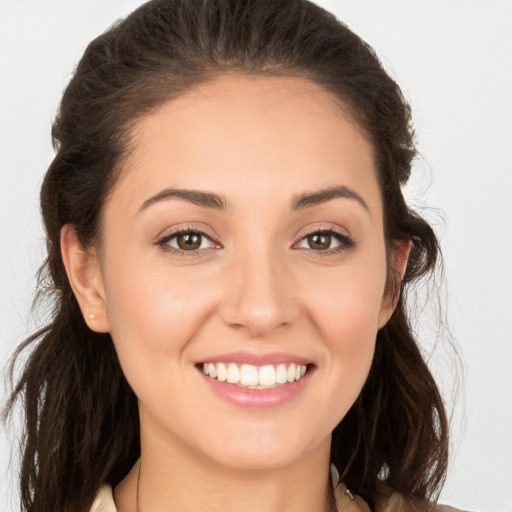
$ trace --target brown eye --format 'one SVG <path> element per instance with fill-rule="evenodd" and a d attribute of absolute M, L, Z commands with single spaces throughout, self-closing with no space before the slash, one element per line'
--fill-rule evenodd
<path fill-rule="evenodd" d="M 183 231 L 169 236 L 160 241 L 160 245 L 166 245 L 175 250 L 187 252 L 191 252 L 209 248 L 214 245 L 211 239 L 206 234 L 196 231 Z"/>
<path fill-rule="evenodd" d="M 331 246 L 332 238 L 330 234 L 322 233 L 316 233 L 306 236 L 307 242 L 310 249 L 317 250 L 326 250 L 332 247 Z"/>
<path fill-rule="evenodd" d="M 195 233 L 185 233 L 177 236 L 176 241 L 178 248 L 186 251 L 191 250 L 196 250 L 200 248 L 202 235 Z"/>
<path fill-rule="evenodd" d="M 343 250 L 352 248 L 354 246 L 354 242 L 347 236 L 332 230 L 318 230 L 305 236 L 297 243 L 295 247 L 329 254 L 332 252 L 339 252 Z"/>

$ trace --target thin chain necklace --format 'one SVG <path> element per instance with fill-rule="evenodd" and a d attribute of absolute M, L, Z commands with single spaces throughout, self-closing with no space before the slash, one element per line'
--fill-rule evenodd
<path fill-rule="evenodd" d="M 141 459 L 139 459 L 138 473 L 137 477 L 136 492 L 136 512 L 140 512 L 140 502 L 139 493 L 140 483 L 141 463 Z"/>

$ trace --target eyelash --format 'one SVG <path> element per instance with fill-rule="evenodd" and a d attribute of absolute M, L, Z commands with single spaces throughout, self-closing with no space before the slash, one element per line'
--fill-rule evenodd
<path fill-rule="evenodd" d="M 160 238 L 156 243 L 162 251 L 173 253 L 183 257 L 190 257 L 197 256 L 206 251 L 209 252 L 214 249 L 222 248 L 221 244 L 213 239 L 212 237 L 200 229 L 186 227 L 188 228 L 179 229 Z M 292 247 L 299 249 L 298 244 L 312 236 L 319 235 L 333 238 L 340 243 L 336 247 L 324 250 L 315 250 L 311 248 L 304 248 L 319 257 L 325 257 L 347 251 L 355 247 L 355 242 L 348 236 L 334 229 L 318 228 L 303 235 Z M 201 248 L 189 251 L 173 247 L 169 245 L 170 241 L 181 235 L 197 235 L 210 241 L 211 246 L 206 248 Z"/>
<path fill-rule="evenodd" d="M 196 256 L 207 251 L 221 247 L 220 243 L 216 242 L 212 237 L 200 229 L 187 227 L 185 228 L 179 229 L 160 238 L 156 243 L 162 251 L 173 253 L 183 257 L 187 257 Z M 180 236 L 181 235 L 197 235 L 210 241 L 212 245 L 208 248 L 192 250 L 189 251 L 173 247 L 169 245 L 170 241 Z"/>
<path fill-rule="evenodd" d="M 307 249 L 316 257 L 327 257 L 347 251 L 355 247 L 355 242 L 348 236 L 332 228 L 318 228 L 303 235 L 298 242 L 294 244 L 294 247 L 311 236 L 320 235 L 333 238 L 340 243 L 336 247 L 324 250 L 315 250 L 311 248 Z"/>

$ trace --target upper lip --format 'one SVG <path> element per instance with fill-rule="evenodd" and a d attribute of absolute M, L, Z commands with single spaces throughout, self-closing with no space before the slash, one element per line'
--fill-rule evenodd
<path fill-rule="evenodd" d="M 218 354 L 201 360 L 201 363 L 217 363 L 224 362 L 240 364 L 250 364 L 256 366 L 273 365 L 282 363 L 286 364 L 295 363 L 306 365 L 312 363 L 311 360 L 300 356 L 288 353 L 280 352 L 260 354 L 252 353 L 241 351 Z"/>

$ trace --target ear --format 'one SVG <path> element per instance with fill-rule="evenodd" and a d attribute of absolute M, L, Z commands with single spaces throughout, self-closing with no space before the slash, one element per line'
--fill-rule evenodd
<path fill-rule="evenodd" d="M 105 294 L 100 264 L 94 251 L 85 249 L 79 241 L 74 226 L 67 223 L 61 230 L 60 240 L 62 260 L 72 289 L 80 307 L 86 323 L 92 331 L 104 333 L 110 331 L 106 310 Z"/>
<path fill-rule="evenodd" d="M 412 243 L 410 239 L 404 239 L 396 242 L 390 264 L 391 266 L 390 272 L 386 286 L 386 290 L 383 297 L 381 309 L 378 322 L 378 329 L 382 328 L 389 320 L 393 313 L 399 300 L 401 284 L 406 270 Z"/>

